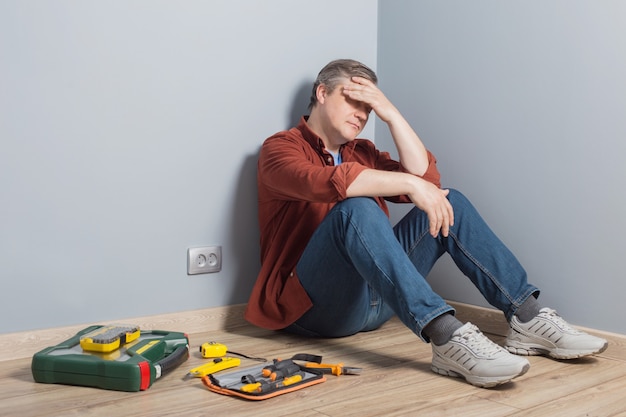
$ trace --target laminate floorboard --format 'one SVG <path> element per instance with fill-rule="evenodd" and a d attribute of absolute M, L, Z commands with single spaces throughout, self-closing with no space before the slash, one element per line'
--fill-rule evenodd
<path fill-rule="evenodd" d="M 30 368 L 31 356 L 0 361 L 0 416 L 122 416 L 126 417 L 187 416 L 323 417 L 376 416 L 602 416 L 626 416 L 626 345 L 624 336 L 597 332 L 611 341 L 608 350 L 597 356 L 570 361 L 559 361 L 541 357 L 530 357 L 531 367 L 529 372 L 511 383 L 490 389 L 476 388 L 459 379 L 440 376 L 430 371 L 431 347 L 419 340 L 395 318 L 378 330 L 338 339 L 312 339 L 259 329 L 231 316 L 226 326 L 203 331 L 200 319 L 189 334 L 191 353 L 189 360 L 157 381 L 146 391 L 128 393 L 85 387 L 35 383 Z M 326 363 L 342 362 L 347 366 L 362 367 L 362 375 L 327 376 L 327 382 L 264 401 L 251 401 L 224 396 L 208 391 L 199 379 L 183 380 L 183 376 L 192 368 L 204 363 L 198 347 L 209 340 L 226 344 L 232 351 L 268 358 L 287 358 L 297 353 L 320 354 Z M 497 343 L 502 343 L 506 322 L 493 311 L 459 304 L 457 313 L 461 319 L 472 321 Z M 258 363 L 243 358 L 241 367 Z M 184 321 L 174 324 L 185 326 Z"/>

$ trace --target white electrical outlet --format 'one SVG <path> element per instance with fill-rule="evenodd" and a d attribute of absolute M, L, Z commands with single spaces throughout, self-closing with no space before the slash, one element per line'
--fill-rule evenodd
<path fill-rule="evenodd" d="M 207 247 L 203 247 L 189 248 L 187 254 L 187 271 L 188 275 L 211 273 L 218 272 L 221 270 L 222 262 L 221 246 L 209 246 Z"/>

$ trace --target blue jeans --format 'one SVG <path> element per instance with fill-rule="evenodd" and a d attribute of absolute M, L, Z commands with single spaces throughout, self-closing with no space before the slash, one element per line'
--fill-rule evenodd
<path fill-rule="evenodd" d="M 304 335 L 326 337 L 341 337 L 378 328 L 395 314 L 410 329 L 425 341 L 429 341 L 421 332 L 430 321 L 442 314 L 455 311 L 430 286 L 425 278 L 441 255 L 447 252 L 461 271 L 471 280 L 490 304 L 502 311 L 509 320 L 521 304 L 532 294 L 538 294 L 538 289 L 527 282 L 526 272 L 511 252 L 491 230 L 468 199 L 457 190 L 450 190 L 448 198 L 454 209 L 455 223 L 451 228 L 448 237 L 433 238 L 429 233 L 428 218 L 424 212 L 415 207 L 393 228 L 388 218 L 373 199 L 363 197 L 347 199 L 337 204 L 325 218 L 310 240 L 296 268 L 299 279 L 314 304 L 300 319 L 284 330 Z"/>

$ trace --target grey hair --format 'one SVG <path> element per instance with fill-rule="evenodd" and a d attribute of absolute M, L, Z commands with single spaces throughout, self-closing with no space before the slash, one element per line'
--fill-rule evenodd
<path fill-rule="evenodd" d="M 378 80 L 375 72 L 365 65 L 357 61 L 349 59 L 338 59 L 327 64 L 319 73 L 313 87 L 308 108 L 311 109 L 317 104 L 317 99 L 316 92 L 318 87 L 323 84 L 327 87 L 328 93 L 332 93 L 336 87 L 346 79 L 355 76 L 363 77 L 377 84 Z"/>

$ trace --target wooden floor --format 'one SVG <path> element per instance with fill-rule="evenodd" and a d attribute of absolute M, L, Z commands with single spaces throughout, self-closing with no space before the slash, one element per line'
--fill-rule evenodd
<path fill-rule="evenodd" d="M 314 340 L 258 329 L 241 321 L 241 307 L 233 307 L 228 312 L 215 317 L 204 315 L 191 319 L 168 319 L 169 327 L 160 330 L 187 331 L 184 325 L 189 324 L 192 356 L 185 364 L 158 380 L 146 391 L 130 393 L 82 387 L 35 383 L 30 372 L 31 356 L 0 360 L 0 416 L 151 416 L 253 416 L 257 417 L 386 416 L 579 416 L 626 416 L 626 336 L 601 334 L 610 340 L 609 348 L 599 356 L 571 361 L 558 361 L 540 357 L 530 357 L 531 370 L 513 382 L 493 389 L 476 388 L 458 379 L 439 376 L 430 371 L 431 346 L 421 342 L 395 319 L 376 331 L 347 338 Z M 208 340 L 226 344 L 232 351 L 270 358 L 286 358 L 297 353 L 321 354 L 326 362 L 342 362 L 348 366 L 362 367 L 363 371 L 359 376 L 329 376 L 327 382 L 265 401 L 254 402 L 224 396 L 208 391 L 198 379 L 181 380 L 188 370 L 203 363 L 198 350 L 199 345 Z M 461 320 L 475 323 L 496 342 L 501 342 L 506 326 L 501 314 L 490 310 L 455 304 Z M 23 353 L 43 340 L 16 334 L 14 348 Z M 220 320 L 225 324 L 217 326 L 208 325 L 210 320 Z M 242 360 L 242 366 L 256 364 L 248 360 Z M 61 337 L 47 346 L 54 345 L 66 339 Z"/>

